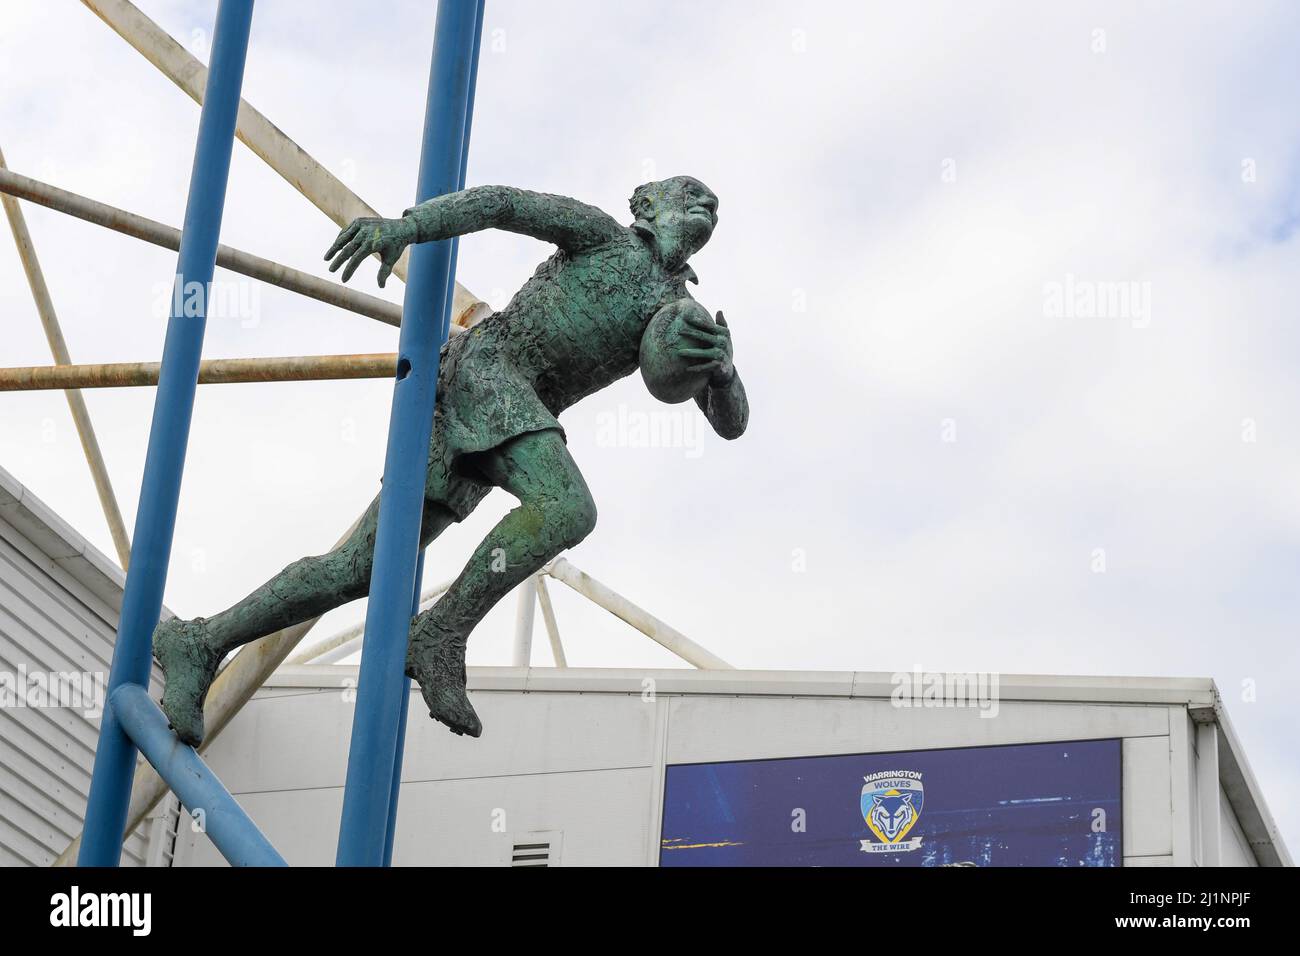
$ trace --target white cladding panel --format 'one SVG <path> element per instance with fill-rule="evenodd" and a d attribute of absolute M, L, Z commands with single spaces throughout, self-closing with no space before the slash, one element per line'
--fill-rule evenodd
<path fill-rule="evenodd" d="M 1171 866 L 1173 849 L 1172 772 L 1170 757 L 1170 738 L 1166 736 L 1126 738 L 1123 743 L 1123 846 L 1126 866 L 1146 858 L 1162 860 L 1168 856 Z"/>
<path fill-rule="evenodd" d="M 550 865 L 642 865 L 650 842 L 647 808 L 650 791 L 650 769 L 636 768 L 595 771 L 404 782 L 401 795 L 393 865 L 509 866 L 514 845 L 552 839 L 538 834 L 562 834 L 562 849 Z M 343 792 L 341 786 L 301 791 L 240 794 L 239 801 L 291 866 L 331 866 L 334 862 Z M 183 819 L 176 861 L 179 865 L 226 865 L 214 846 Z"/>
<path fill-rule="evenodd" d="M 94 691 L 106 684 L 120 605 L 121 574 L 43 505 L 0 470 L 0 672 L 6 675 L 7 690 L 14 691 L 23 675 L 92 675 L 89 685 L 82 679 L 56 678 L 56 685 L 77 689 L 77 699 L 65 697 L 55 705 L 0 707 L 0 866 L 50 865 L 81 830 L 99 727 Z M 145 856 L 144 826 L 126 840 L 123 865 L 141 865 Z M 153 689 L 157 694 L 161 687 L 155 674 Z M 42 703 L 23 695 L 23 703 Z"/>
<path fill-rule="evenodd" d="M 549 833 L 560 865 L 638 865 L 656 862 L 664 759 L 668 763 L 969 746 L 1035 741 L 1124 738 L 1124 828 L 1126 863 L 1161 866 L 1171 855 L 1171 771 L 1167 705 L 1002 702 L 998 717 L 980 718 L 976 710 L 933 708 L 901 710 L 880 699 L 504 691 L 478 690 L 473 695 L 486 729 L 479 741 L 456 737 L 428 719 L 416 690 L 412 695 L 395 857 L 396 864 L 507 865 L 513 846 Z M 251 702 L 207 752 L 209 763 L 291 865 L 329 865 L 334 856 L 354 701 L 349 688 L 273 688 Z M 183 825 L 177 863 L 218 866 L 223 861 L 204 836 Z"/>
<path fill-rule="evenodd" d="M 627 695 L 532 694 L 480 691 L 473 697 L 486 729 L 480 740 L 457 737 L 429 719 L 417 688 L 412 691 L 394 863 L 399 864 L 499 865 L 509 862 L 513 844 L 531 842 L 530 833 L 559 831 L 563 836 L 562 865 L 642 864 L 651 852 L 650 822 L 659 802 L 653 788 L 656 714 L 664 703 Z M 210 765 L 291 865 L 329 865 L 334 859 L 354 704 L 350 689 L 331 688 L 260 696 L 249 703 L 205 755 Z M 176 860 L 181 864 L 220 865 L 223 861 L 208 839 L 183 820 Z"/>
<path fill-rule="evenodd" d="M 429 718 L 418 689 L 412 686 L 403 782 L 648 766 L 652 763 L 655 703 L 643 703 L 639 697 L 607 694 L 571 695 L 476 691 L 472 697 L 486 729 L 480 739 L 455 736 Z M 231 791 L 303 790 L 341 786 L 346 772 L 347 751 L 355 706 L 352 688 L 307 689 L 256 698 L 246 705 L 228 729 L 212 743 L 205 757 Z"/>
<path fill-rule="evenodd" d="M 1002 701 L 993 717 L 982 717 L 979 708 L 931 707 L 896 708 L 889 700 L 869 699 L 683 696 L 671 698 L 667 758 L 669 764 L 725 760 L 867 752 L 881 752 L 1065 740 L 1168 735 L 1168 708 L 1148 705 L 1110 705 L 1044 702 Z"/>

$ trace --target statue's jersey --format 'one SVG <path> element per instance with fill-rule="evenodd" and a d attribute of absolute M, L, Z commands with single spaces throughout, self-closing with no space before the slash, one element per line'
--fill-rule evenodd
<path fill-rule="evenodd" d="M 688 295 L 684 283 L 695 276 L 688 266 L 672 272 L 663 266 L 647 242 L 629 229 L 606 242 L 578 253 L 561 249 L 544 262 L 502 311 L 491 315 L 466 332 L 453 337 L 442 349 L 435 420 L 430 456 L 427 496 L 444 502 L 462 518 L 489 489 L 457 466 L 461 456 L 494 448 L 519 435 L 553 428 L 563 433 L 556 416 L 566 408 L 634 371 L 638 366 L 640 342 L 646 326 L 660 306 Z"/>

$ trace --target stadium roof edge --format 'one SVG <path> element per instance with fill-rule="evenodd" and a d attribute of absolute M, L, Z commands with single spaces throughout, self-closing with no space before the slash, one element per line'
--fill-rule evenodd
<path fill-rule="evenodd" d="M 653 680 L 657 692 L 675 694 L 770 696 L 797 696 L 888 699 L 895 694 L 903 677 L 915 681 L 914 672 L 754 670 L 725 670 L 618 668 L 470 666 L 467 670 L 471 689 L 527 692 L 642 693 L 645 679 Z M 984 675 L 927 671 L 949 677 L 996 679 L 998 699 L 1049 702 L 1185 705 L 1191 708 L 1214 707 L 1218 694 L 1210 678 L 1108 676 Z M 268 687 L 337 687 L 356 677 L 357 667 L 338 664 L 283 665 L 267 682 Z"/>
<path fill-rule="evenodd" d="M 116 613 L 120 612 L 125 573 L 116 562 L 99 550 L 5 469 L 0 468 L 0 520 L 10 525 L 51 561 L 111 608 Z"/>

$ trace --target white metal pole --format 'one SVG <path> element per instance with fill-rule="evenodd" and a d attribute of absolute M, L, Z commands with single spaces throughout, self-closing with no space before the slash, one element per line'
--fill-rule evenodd
<path fill-rule="evenodd" d="M 512 664 L 516 667 L 529 667 L 531 662 L 531 652 L 537 591 L 537 577 L 531 574 L 518 588 L 519 595 L 518 599 Z"/>
<path fill-rule="evenodd" d="M 733 669 L 731 665 L 678 631 L 583 572 L 561 557 L 552 562 L 546 572 L 610 612 L 686 661 L 701 669 Z"/>
<path fill-rule="evenodd" d="M 553 656 L 555 666 L 563 668 L 568 666 L 558 629 L 553 607 L 543 573 L 533 577 L 536 582 L 538 603 L 541 609 Z"/>

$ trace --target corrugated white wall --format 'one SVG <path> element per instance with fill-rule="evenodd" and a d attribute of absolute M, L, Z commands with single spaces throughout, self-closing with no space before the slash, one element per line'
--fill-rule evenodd
<path fill-rule="evenodd" d="M 89 546 L 5 473 L 0 476 L 0 672 L 91 672 L 107 676 L 120 604 L 120 571 L 108 574 L 107 558 L 87 551 Z M 0 706 L 0 866 L 50 865 L 81 830 L 99 727 L 99 716 L 79 707 L 53 706 Z M 142 865 L 146 849 L 142 826 L 125 844 L 123 865 Z M 156 673 L 152 690 L 157 694 L 160 689 Z"/>

